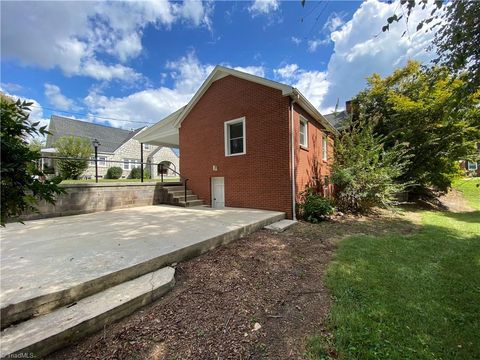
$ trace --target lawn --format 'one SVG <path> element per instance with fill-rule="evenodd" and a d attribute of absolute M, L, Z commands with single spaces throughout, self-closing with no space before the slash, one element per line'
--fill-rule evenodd
<path fill-rule="evenodd" d="M 479 179 L 460 181 L 455 184 L 475 210 L 461 213 L 426 211 L 419 212 L 421 223 L 418 229 L 408 236 L 393 232 L 379 236 L 360 235 L 350 237 L 340 242 L 335 256 L 327 271 L 326 284 L 330 289 L 334 300 L 327 326 L 333 332 L 332 340 L 327 341 L 321 336 L 311 338 L 308 347 L 308 353 L 313 360 L 327 358 L 334 348 L 340 359 L 480 359 L 480 189 L 476 187 Z"/>
<path fill-rule="evenodd" d="M 480 210 L 480 177 L 475 178 L 470 178 L 458 180 L 454 185 L 455 189 L 461 192 L 468 201 L 469 205 L 476 210 Z"/>

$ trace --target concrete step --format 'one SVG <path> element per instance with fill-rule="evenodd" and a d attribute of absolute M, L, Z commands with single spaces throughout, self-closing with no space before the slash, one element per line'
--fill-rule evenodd
<path fill-rule="evenodd" d="M 20 356 L 17 354 L 32 354 L 36 357 L 41 357 L 68 345 L 82 337 L 89 335 L 101 329 L 105 326 L 130 314 L 139 308 L 159 298 L 171 289 L 174 285 L 174 268 L 167 267 L 144 275 L 135 279 L 115 286 L 85 298 L 65 307 L 59 308 L 52 312 L 9 327 L 1 332 L 1 358 L 8 357 L 14 358 Z"/>
<path fill-rule="evenodd" d="M 168 191 L 168 195 L 170 196 L 177 197 L 184 196 L 185 193 L 184 190 L 180 190 L 182 191 Z M 187 195 L 193 195 L 193 194 L 192 190 L 187 190 Z"/>
<path fill-rule="evenodd" d="M 176 186 L 163 186 L 163 189 L 169 191 L 169 192 L 172 191 L 184 191 L 185 187 L 182 185 L 178 185 Z"/>
<path fill-rule="evenodd" d="M 185 207 L 200 206 L 204 204 L 203 200 L 192 200 L 188 201 L 188 199 L 186 204 L 185 201 L 181 200 L 183 201 L 178 201 L 178 202 L 174 204 L 183 207 Z"/>
<path fill-rule="evenodd" d="M 173 203 L 177 203 L 181 201 L 184 201 L 185 199 L 184 195 L 180 195 L 182 196 L 173 196 L 171 199 L 171 200 Z M 197 195 L 187 195 L 187 201 L 199 200 Z"/>

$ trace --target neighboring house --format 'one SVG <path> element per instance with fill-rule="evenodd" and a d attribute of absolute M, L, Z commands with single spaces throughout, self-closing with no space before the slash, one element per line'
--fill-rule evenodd
<path fill-rule="evenodd" d="M 350 101 L 346 101 L 346 103 L 345 110 L 337 111 L 334 112 L 329 114 L 326 114 L 325 117 L 334 127 L 340 131 L 344 129 L 346 129 L 345 128 L 350 117 L 352 113 L 352 107 L 353 105 L 352 100 L 348 100 Z"/>
<path fill-rule="evenodd" d="M 46 144 L 46 148 L 42 150 L 42 156 L 56 156 L 55 142 L 60 138 L 66 136 L 73 136 L 87 139 L 91 142 L 95 139 L 99 140 L 98 155 L 98 169 L 99 177 L 104 177 L 109 167 L 115 166 L 123 168 L 122 178 L 128 178 L 132 169 L 140 166 L 141 152 L 141 146 L 139 141 L 133 139 L 133 136 L 138 134 L 146 129 L 142 128 L 135 130 L 126 130 L 53 115 L 51 118 L 48 131 L 52 134 L 47 135 Z M 144 167 L 150 170 L 153 178 L 160 178 L 162 168 L 165 176 L 177 176 L 172 170 L 179 172 L 179 160 L 178 156 L 171 148 L 159 146 L 144 145 L 144 163 L 148 164 Z M 87 178 L 95 177 L 95 162 L 91 160 L 89 164 L 89 168 L 84 172 L 83 176 Z M 94 149 L 92 144 L 92 160 L 94 157 Z M 166 167 L 157 166 L 162 162 Z M 167 167 L 173 169 L 168 171 Z"/>
<path fill-rule="evenodd" d="M 182 175 L 189 179 L 188 186 L 198 197 L 214 207 L 243 207 L 282 211 L 290 218 L 295 217 L 295 207 L 306 187 L 314 187 L 327 194 L 331 191 L 328 179 L 333 158 L 333 138 L 338 132 L 298 90 L 290 86 L 217 65 L 188 104 L 153 126 L 134 136 L 137 140 L 154 145 L 176 146 L 180 148 Z"/>
<path fill-rule="evenodd" d="M 480 176 L 480 159 L 479 161 L 471 160 L 462 160 L 460 163 L 461 168 L 465 170 L 469 173 L 475 176 Z M 478 158 L 480 158 L 480 143 L 477 143 Z"/>

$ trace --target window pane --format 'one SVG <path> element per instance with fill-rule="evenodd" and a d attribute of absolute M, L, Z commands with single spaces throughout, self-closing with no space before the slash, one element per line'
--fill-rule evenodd
<path fill-rule="evenodd" d="M 235 123 L 237 124 L 233 124 L 229 125 L 229 131 L 230 139 L 232 139 L 236 138 L 243 137 L 243 123 Z"/>
<path fill-rule="evenodd" d="M 305 134 L 301 132 L 300 133 L 300 143 L 301 145 L 305 145 Z"/>
<path fill-rule="evenodd" d="M 230 142 L 230 154 L 235 154 L 244 152 L 243 151 L 243 138 L 239 138 L 235 139 L 231 139 Z"/>

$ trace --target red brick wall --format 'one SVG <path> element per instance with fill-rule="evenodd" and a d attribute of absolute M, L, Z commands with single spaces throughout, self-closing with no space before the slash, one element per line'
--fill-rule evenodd
<path fill-rule="evenodd" d="M 231 207 L 242 207 L 281 211 L 286 212 L 288 217 L 292 218 L 289 149 L 289 98 L 282 96 L 281 91 L 231 76 L 227 76 L 213 83 L 181 124 L 180 133 L 181 174 L 190 179 L 189 188 L 209 205 L 211 201 L 211 177 L 225 177 L 225 205 Z M 224 121 L 240 118 L 246 117 L 246 155 L 225 157 L 224 132 Z M 218 171 L 213 171 L 214 164 L 218 167 Z"/>
<path fill-rule="evenodd" d="M 314 180 L 315 176 L 324 179 L 324 177 L 330 175 L 330 170 L 333 160 L 333 137 L 327 134 L 329 141 L 327 155 L 328 153 L 328 160 L 323 162 L 322 155 L 322 147 L 323 135 L 326 134 L 323 127 L 299 106 L 295 104 L 294 109 L 295 141 L 295 156 L 296 178 L 296 184 L 297 202 L 299 199 L 299 195 L 305 188 L 315 184 Z M 308 121 L 308 147 L 304 148 L 300 146 L 299 132 L 300 128 L 300 114 Z M 328 192 L 332 189 L 330 185 Z"/>

